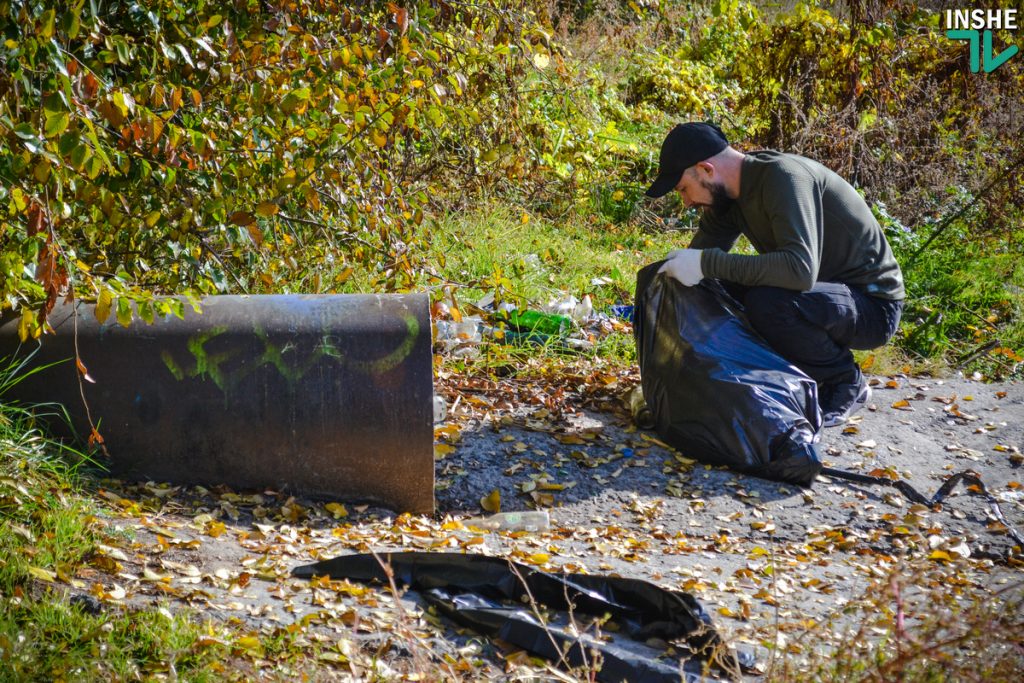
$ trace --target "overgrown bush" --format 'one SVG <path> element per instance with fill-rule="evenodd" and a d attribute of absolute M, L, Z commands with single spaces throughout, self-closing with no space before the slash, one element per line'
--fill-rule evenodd
<path fill-rule="evenodd" d="M 128 323 L 181 312 L 179 303 L 155 295 L 285 291 L 330 292 L 352 285 L 390 291 L 438 285 L 445 255 L 432 249 L 431 218 L 495 202 L 560 221 L 581 213 L 612 222 L 652 222 L 642 191 L 656 170 L 658 146 L 667 128 L 683 119 L 717 119 L 741 148 L 772 147 L 813 156 L 850 179 L 918 239 L 966 203 L 974 206 L 964 238 L 984 254 L 992 247 L 1019 254 L 1024 201 L 1024 160 L 1020 151 L 1024 59 L 1012 59 L 990 74 L 971 74 L 965 45 L 946 38 L 937 12 L 894 0 L 800 1 L 788 9 L 737 0 L 527 3 L 493 0 L 471 5 L 428 0 L 406 5 L 378 1 L 351 8 L 332 0 L 301 3 L 239 0 L 218 4 L 160 1 L 96 3 L 19 0 L 0 4 L 0 272 L 0 308 L 21 310 L 23 337 L 41 334 L 43 313 L 68 292 L 99 301 L 98 313 Z M 944 236 L 919 258 L 942 264 L 961 246 Z M 984 301 L 961 298 L 954 287 L 942 310 L 965 307 L 987 318 Z M 1013 326 L 1000 323 L 1004 344 L 1020 353 L 1024 345 Z M 912 343 L 914 352 L 933 353 L 950 346 Z"/>
<path fill-rule="evenodd" d="M 429 204 L 462 205 L 482 188 L 508 183 L 539 189 L 552 180 L 572 178 L 593 146 L 596 129 L 564 120 L 573 107 L 558 88 L 569 72 L 560 53 L 533 13 L 504 0 L 473 7 L 433 0 L 409 7 L 374 2 L 357 12 L 335 2 L 271 3 L 242 0 L 216 5 L 165 1 L 96 4 L 29 0 L 0 4 L 4 38 L 0 76 L 0 202 L 7 209 L 0 222 L 3 307 L 25 309 L 21 334 L 39 336 L 43 317 L 29 313 L 43 302 L 43 314 L 67 291 L 98 298 L 101 318 L 113 310 L 125 325 L 135 313 L 146 320 L 175 311 L 150 294 L 283 290 L 327 291 L 343 283 L 356 267 L 373 272 L 375 288 L 409 288 L 423 272 L 422 217 Z"/>

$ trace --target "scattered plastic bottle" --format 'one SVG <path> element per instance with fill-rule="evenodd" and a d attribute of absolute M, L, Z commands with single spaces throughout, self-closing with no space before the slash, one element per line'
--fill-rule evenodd
<path fill-rule="evenodd" d="M 463 526 L 496 531 L 496 530 L 513 531 L 544 531 L 550 527 L 550 518 L 548 510 L 537 510 L 533 511 L 507 512 L 494 514 L 486 517 L 471 518 L 463 521 Z"/>
<path fill-rule="evenodd" d="M 478 346 L 482 338 L 482 319 L 478 316 L 464 317 L 461 321 L 437 320 L 434 323 L 436 334 L 435 338 L 438 346 L 441 350 L 456 357 L 477 357 L 480 352 Z"/>
<path fill-rule="evenodd" d="M 547 335 L 562 335 L 572 328 L 572 319 L 567 316 L 551 313 L 545 313 L 529 310 L 515 310 L 505 314 L 508 324 L 520 331 L 535 332 Z"/>
<path fill-rule="evenodd" d="M 626 400 L 627 406 L 637 427 L 641 429 L 651 429 L 655 427 L 655 421 L 653 413 L 647 404 L 643 395 L 642 387 L 638 385 L 631 390 L 627 395 Z"/>
<path fill-rule="evenodd" d="M 442 320 L 433 323 L 436 330 L 436 338 L 439 343 L 446 346 L 454 346 L 463 343 L 473 343 L 481 341 L 478 329 L 479 320 L 471 320 L 468 322 L 457 322 Z"/>

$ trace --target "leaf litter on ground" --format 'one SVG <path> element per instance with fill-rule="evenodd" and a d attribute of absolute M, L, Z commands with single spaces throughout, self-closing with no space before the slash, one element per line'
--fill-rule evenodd
<path fill-rule="evenodd" d="M 510 670 L 524 676 L 550 667 L 475 638 L 436 617 L 413 595 L 341 581 L 292 579 L 291 567 L 345 553 L 407 549 L 473 552 L 510 558 L 548 571 L 603 572 L 643 578 L 697 595 L 733 643 L 758 650 L 762 661 L 808 662 L 840 647 L 857 628 L 879 642 L 895 628 L 890 613 L 869 610 L 893 581 L 907 581 L 903 596 L 929 597 L 902 622 L 908 630 L 972 601 L 988 602 L 992 616 L 1021 601 L 1021 555 L 1007 544 L 1005 531 L 970 491 L 956 492 L 936 510 L 862 487 L 822 481 L 806 491 L 705 466 L 633 426 L 619 398 L 638 381 L 635 373 L 576 358 L 560 373 L 539 366 L 513 379 L 441 372 L 439 387 L 451 407 L 434 436 L 450 449 L 437 455 L 437 517 L 400 514 L 351 502 L 311 500 L 276 491 L 233 491 L 225 488 L 100 481 L 95 493 L 105 507 L 98 521 L 105 539 L 73 576 L 37 575 L 39 581 L 63 583 L 72 594 L 89 595 L 106 609 L 184 609 L 234 628 L 233 653 L 257 664 L 270 661 L 265 641 L 276 634 L 289 633 L 293 644 L 277 659 L 314 660 L 345 676 L 370 666 L 360 653 L 387 653 L 381 660 L 395 676 L 412 675 L 416 656 L 468 679 Z M 983 384 L 961 381 L 952 394 L 946 386 L 927 402 L 929 383 L 904 400 L 919 404 L 913 423 L 881 396 L 863 415 L 856 431 L 826 431 L 822 450 L 830 464 L 892 478 L 911 478 L 920 489 L 936 489 L 955 459 L 967 453 L 1005 504 L 1011 524 L 1024 520 L 1020 489 L 1014 456 L 1022 435 L 1024 392 L 1017 384 L 986 392 Z M 500 510 L 549 509 L 552 527 L 543 531 L 495 531 L 465 526 L 462 520 Z M 972 419 L 948 409 L 972 394 Z M 882 391 L 902 392 L 902 382 L 887 381 Z"/>

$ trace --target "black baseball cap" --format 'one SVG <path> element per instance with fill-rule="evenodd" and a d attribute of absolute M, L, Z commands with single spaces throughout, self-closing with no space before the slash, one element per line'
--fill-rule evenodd
<path fill-rule="evenodd" d="M 669 193 L 677 186 L 686 169 L 717 154 L 730 145 L 726 137 L 717 125 L 709 123 L 690 122 L 675 126 L 667 135 L 662 145 L 659 160 L 659 172 L 657 178 L 646 192 L 647 197 L 657 198 Z"/>

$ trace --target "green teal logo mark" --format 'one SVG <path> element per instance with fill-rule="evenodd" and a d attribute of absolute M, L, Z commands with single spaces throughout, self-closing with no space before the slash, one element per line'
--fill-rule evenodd
<path fill-rule="evenodd" d="M 946 36 L 950 39 L 969 42 L 971 72 L 976 73 L 983 70 L 986 74 L 992 72 L 1013 57 L 1020 49 L 1015 45 L 1011 45 L 998 54 L 993 54 L 993 31 L 1016 31 L 1018 27 L 1018 9 L 980 8 L 971 9 L 945 9 Z"/>
<path fill-rule="evenodd" d="M 988 30 L 983 31 L 973 30 L 950 30 L 945 33 L 948 38 L 955 40 L 967 40 L 970 44 L 970 68 L 972 72 L 976 73 L 983 69 L 985 73 L 990 73 L 1014 56 L 1019 50 L 1018 46 L 1012 44 L 997 55 L 993 55 L 992 31 Z"/>

